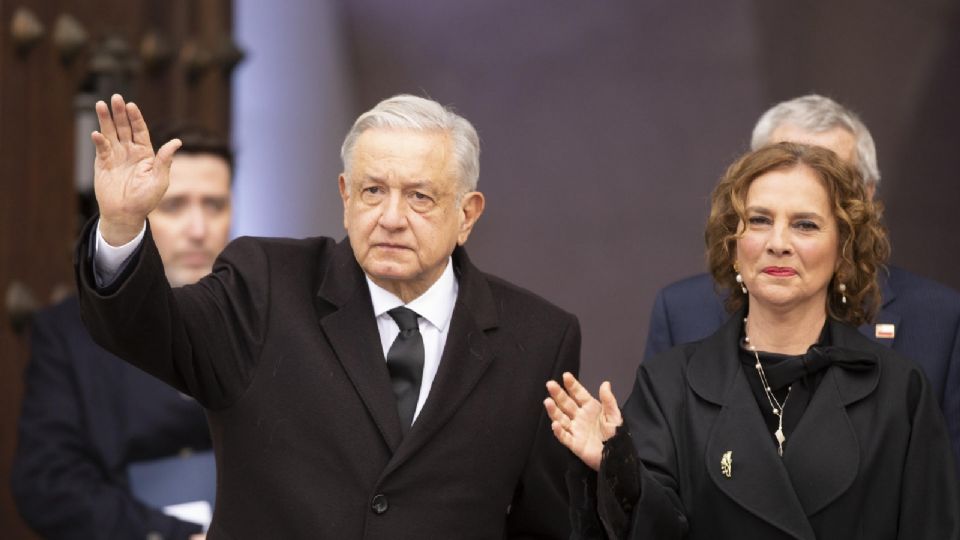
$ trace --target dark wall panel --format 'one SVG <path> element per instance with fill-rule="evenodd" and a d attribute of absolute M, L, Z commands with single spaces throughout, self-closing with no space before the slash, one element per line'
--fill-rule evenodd
<path fill-rule="evenodd" d="M 385 97 L 402 92 L 427 95 L 455 107 L 476 124 L 483 142 L 480 186 L 488 198 L 488 209 L 468 247 L 481 267 L 525 286 L 580 316 L 584 334 L 584 376 L 591 387 L 608 377 L 622 396 L 627 392 L 644 345 L 652 299 L 661 286 L 704 269 L 702 232 L 711 188 L 728 164 L 747 147 L 750 131 L 759 114 L 774 102 L 814 91 L 831 96 L 859 111 L 876 136 L 896 263 L 959 288 L 960 188 L 956 187 L 960 82 L 957 7 L 955 1 L 931 0 L 902 4 L 849 0 L 827 3 L 791 3 L 745 0 L 712 3 L 681 1 L 614 2 L 477 0 L 450 2 L 439 0 L 353 0 L 340 2 L 335 13 L 347 56 L 344 70 L 323 70 L 330 32 L 318 32 L 316 50 L 290 50 L 290 69 L 317 70 L 327 89 L 340 88 L 349 77 L 350 98 L 326 106 L 358 114 Z M 314 175 L 291 182 L 320 182 L 318 209 L 337 206 L 334 178 L 340 165 L 325 159 Z M 318 116 L 307 119 L 319 127 L 340 126 L 340 117 Z M 343 133 L 327 131 L 309 143 L 324 148 Z M 343 229 L 336 227 L 310 232 L 339 236 Z M 290 211 L 275 221 L 297 220 Z"/>

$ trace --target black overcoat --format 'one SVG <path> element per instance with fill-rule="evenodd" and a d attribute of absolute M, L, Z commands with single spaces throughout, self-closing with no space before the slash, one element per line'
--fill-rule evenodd
<path fill-rule="evenodd" d="M 366 282 L 349 244 L 325 238 L 300 240 L 240 238 L 230 244 L 215 264 L 213 274 L 192 286 L 170 290 L 150 234 L 114 284 L 98 291 L 93 282 L 89 225 L 77 265 L 84 319 L 99 344 L 192 396 L 207 408 L 218 469 L 217 500 L 209 538 L 441 539 L 566 538 L 569 534 L 563 473 L 572 457 L 553 437 L 542 405 L 545 380 L 579 369 L 580 332 L 576 318 L 530 293 L 477 270 L 460 247 L 452 254 L 459 292 L 441 362 L 427 402 L 408 434 L 403 437 Z"/>
<path fill-rule="evenodd" d="M 630 539 L 796 539 L 800 540 L 907 539 L 947 540 L 960 538 L 960 498 L 953 468 L 952 452 L 942 416 L 921 369 L 895 352 L 862 336 L 855 328 L 833 320 L 829 322 L 833 345 L 867 352 L 879 358 L 876 370 L 852 371 L 836 366 L 829 367 L 789 439 L 782 459 L 750 389 L 738 355 L 743 313 L 734 316 L 710 338 L 674 349 L 640 364 L 633 392 L 622 411 L 640 462 L 641 497 L 630 516 L 623 516 L 613 490 L 606 458 L 599 474 L 599 515 L 609 525 L 627 517 Z M 720 460 L 729 451 L 732 467 L 726 476 Z"/>

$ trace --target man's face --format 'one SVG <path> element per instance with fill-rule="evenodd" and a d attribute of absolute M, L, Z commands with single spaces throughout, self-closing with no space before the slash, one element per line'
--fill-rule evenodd
<path fill-rule="evenodd" d="M 856 138 L 851 132 L 843 128 L 839 127 L 823 132 L 810 132 L 791 124 L 782 124 L 773 131 L 770 143 L 791 142 L 823 147 L 833 151 L 838 157 L 857 168 Z M 865 184 L 868 200 L 873 198 L 876 186 L 872 183 Z"/>
<path fill-rule="evenodd" d="M 160 203 L 149 215 L 152 233 L 163 262 L 168 280 L 172 286 L 177 287 L 194 283 L 211 271 L 214 260 L 227 243 L 231 217 L 230 169 L 226 159 L 210 154 L 186 154 L 174 156 L 171 166 L 169 187 Z"/>
<path fill-rule="evenodd" d="M 456 245 L 465 243 L 483 208 L 483 196 L 478 192 L 465 193 L 458 199 L 457 169 L 449 136 L 442 132 L 384 129 L 369 129 L 359 136 L 353 150 L 347 172 L 338 179 L 344 207 L 344 222 L 356 259 L 365 272 L 374 282 L 408 302 L 426 291 L 444 271 L 447 260 Z"/>

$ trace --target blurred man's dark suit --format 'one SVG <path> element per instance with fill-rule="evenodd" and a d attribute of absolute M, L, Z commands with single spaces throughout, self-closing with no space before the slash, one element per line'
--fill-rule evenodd
<path fill-rule="evenodd" d="M 202 531 L 202 526 L 176 519 L 143 504 L 133 496 L 127 472 L 132 463 L 176 456 L 187 450 L 210 449 L 210 439 L 205 416 L 196 402 L 97 346 L 81 322 L 78 301 L 74 298 L 38 313 L 31 328 L 31 360 L 26 371 L 26 387 L 20 420 L 18 447 L 12 470 L 13 494 L 22 517 L 46 539 L 113 539 L 146 538 L 151 532 L 167 539 L 183 539 Z M 211 486 L 214 473 L 210 471 Z"/>
<path fill-rule="evenodd" d="M 859 330 L 866 336 L 896 351 L 917 363 L 928 377 L 932 393 L 937 399 L 944 414 L 957 462 L 960 468 L 960 292 L 891 265 L 888 276 L 881 275 L 882 306 L 873 324 L 863 325 Z M 660 290 L 656 297 L 651 317 L 644 358 L 649 358 L 677 345 L 700 340 L 716 331 L 729 316 L 723 305 L 723 297 L 716 290 L 709 274 L 701 274 L 674 283 Z M 894 337 L 890 339 L 878 338 L 875 324 L 893 324 Z"/>
<path fill-rule="evenodd" d="M 365 276 L 347 241 L 240 238 L 227 246 L 211 274 L 196 285 L 170 290 L 165 281 L 159 256 L 149 234 L 114 282 L 101 290 L 93 284 L 89 226 L 79 252 L 78 277 L 85 320 L 100 344 L 196 398 L 208 409 L 218 466 L 217 506 L 209 533 L 211 540 L 235 538 L 437 539 L 568 538 L 569 530 L 564 474 L 572 455 L 554 439 L 542 405 L 545 380 L 579 368 L 580 333 L 576 318 L 528 292 L 477 270 L 460 247 L 452 255 L 459 291 L 441 361 L 429 397 L 409 432 L 403 436 Z"/>

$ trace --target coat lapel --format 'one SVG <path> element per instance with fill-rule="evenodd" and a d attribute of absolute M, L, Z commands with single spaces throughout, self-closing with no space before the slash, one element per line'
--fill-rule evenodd
<path fill-rule="evenodd" d="M 706 445 L 705 466 L 712 481 L 721 492 L 753 514 L 797 539 L 813 540 L 814 533 L 785 467 L 778 454 L 741 368 L 737 350 L 741 329 L 743 312 L 732 316 L 718 332 L 703 342 L 688 362 L 688 381 L 693 391 L 701 397 L 722 407 L 713 425 Z M 727 452 L 731 452 L 732 468 L 730 477 L 722 474 L 721 459 Z"/>
<path fill-rule="evenodd" d="M 495 358 L 494 348 L 485 331 L 495 329 L 498 324 L 496 305 L 486 279 L 471 263 L 463 248 L 458 247 L 453 254 L 454 268 L 458 278 L 459 291 L 441 361 L 427 401 L 394 457 L 383 474 L 388 474 L 411 456 L 446 424 L 474 388 Z"/>
<path fill-rule="evenodd" d="M 875 368 L 866 372 L 855 372 L 836 367 L 828 368 L 800 421 L 789 440 L 784 459 L 798 497 L 807 515 L 813 515 L 838 498 L 852 486 L 859 471 L 860 459 L 860 445 L 851 421 L 846 410 L 847 406 L 871 394 L 879 383 L 880 367 L 878 363 Z M 831 320 L 829 324 L 833 345 L 862 351 L 864 338 L 850 326 Z"/>
<path fill-rule="evenodd" d="M 380 339 L 369 293 L 362 270 L 357 263 L 348 240 L 344 240 L 337 245 L 317 294 L 316 306 L 321 326 L 333 349 L 337 358 L 363 402 L 391 451 L 396 452 L 402 437 L 401 426 L 386 364 L 380 343 Z"/>

